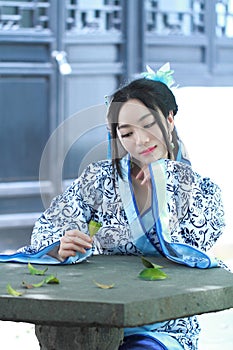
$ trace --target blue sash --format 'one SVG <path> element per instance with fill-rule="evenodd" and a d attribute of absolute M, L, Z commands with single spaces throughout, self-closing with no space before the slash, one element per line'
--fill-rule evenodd
<path fill-rule="evenodd" d="M 153 192 L 152 207 L 155 220 L 156 231 L 164 254 L 167 258 L 181 264 L 187 265 L 191 267 L 206 268 L 217 267 L 218 263 L 217 259 L 208 255 L 202 251 L 189 245 L 181 243 L 172 243 L 170 224 L 169 220 L 171 214 L 168 209 L 167 187 L 166 160 L 161 160 L 151 164 L 150 169 Z M 194 187 L 196 193 L 199 189 L 199 200 L 201 200 L 201 193 L 203 192 L 200 188 L 200 178 L 193 172 L 191 173 L 190 167 L 182 163 L 181 171 L 189 172 L 191 183 L 186 183 L 186 188 L 180 188 L 179 194 L 180 196 L 184 193 L 189 196 L 189 206 L 193 206 L 192 199 Z M 178 208 L 179 203 L 176 203 L 176 212 L 177 216 L 175 224 L 173 221 L 174 226 L 172 229 L 173 233 L 181 229 L 179 225 L 181 221 L 185 221 L 185 219 L 179 216 L 183 208 Z M 191 222 L 191 216 L 185 224 L 190 227 L 194 228 Z M 211 222 L 206 222 L 206 229 L 211 229 Z M 181 182 L 181 178 L 179 181 L 179 171 L 176 175 L 176 182 Z M 202 208 L 203 212 L 207 208 Z"/>

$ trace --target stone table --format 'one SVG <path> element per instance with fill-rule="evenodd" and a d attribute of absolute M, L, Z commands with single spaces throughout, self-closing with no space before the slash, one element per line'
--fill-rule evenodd
<path fill-rule="evenodd" d="M 28 289 L 22 288 L 22 281 L 29 283 L 36 283 L 42 280 L 44 276 L 34 276 L 30 275 L 26 264 L 8 263 L 0 264 L 0 319 L 3 320 L 28 322 L 36 325 L 36 334 L 43 350 L 93 350 L 113 350 L 117 349 L 123 337 L 123 328 L 137 326 L 192 315 L 223 310 L 233 307 L 233 274 L 221 268 L 203 269 L 190 268 L 182 265 L 176 264 L 164 258 L 147 258 L 152 262 L 164 266 L 163 270 L 169 277 L 163 280 L 151 281 L 142 280 L 137 276 L 144 268 L 140 257 L 130 256 L 92 256 L 87 261 L 76 265 L 62 266 L 49 266 L 46 275 L 53 274 L 59 279 L 60 284 L 46 284 L 40 288 Z M 25 292 L 21 297 L 15 297 L 6 293 L 6 286 L 8 282 L 14 289 Z M 114 284 L 113 288 L 107 289 L 100 289 L 95 282 L 109 285 Z M 35 266 L 40 270 L 46 266 Z"/>

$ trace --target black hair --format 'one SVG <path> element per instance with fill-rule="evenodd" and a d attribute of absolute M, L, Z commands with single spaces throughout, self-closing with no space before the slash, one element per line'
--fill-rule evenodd
<path fill-rule="evenodd" d="M 120 164 L 120 160 L 122 156 L 122 148 L 117 135 L 118 119 L 120 110 L 124 103 L 131 99 L 136 99 L 140 101 L 149 109 L 156 119 L 163 135 L 168 151 L 168 158 L 172 159 L 175 155 L 176 158 L 178 148 L 177 141 L 177 136 L 175 128 L 172 133 L 172 141 L 175 147 L 173 151 L 171 148 L 171 143 L 168 139 L 168 134 L 160 118 L 158 118 L 158 109 L 161 111 L 165 119 L 169 116 L 169 112 L 173 110 L 173 116 L 175 116 L 178 110 L 175 97 L 170 89 L 163 82 L 151 80 L 145 78 L 141 78 L 133 81 L 127 85 L 118 90 L 112 95 L 107 115 L 107 118 L 110 129 L 111 137 L 112 161 L 119 175 L 122 176 Z"/>

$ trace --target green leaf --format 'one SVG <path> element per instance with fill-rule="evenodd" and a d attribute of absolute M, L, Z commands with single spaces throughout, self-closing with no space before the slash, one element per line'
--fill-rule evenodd
<path fill-rule="evenodd" d="M 22 284 L 23 287 L 29 289 L 35 288 L 39 288 L 43 286 L 45 284 L 59 284 L 59 280 L 53 275 L 48 275 L 50 276 L 45 277 L 43 280 L 38 283 L 34 283 L 34 284 L 27 283 L 23 281 Z"/>
<path fill-rule="evenodd" d="M 43 278 L 43 280 L 41 282 L 33 284 L 26 283 L 25 281 L 22 282 L 22 286 L 25 288 L 29 289 L 42 287 L 43 286 L 45 282 Z"/>
<path fill-rule="evenodd" d="M 48 269 L 48 267 L 47 267 L 44 269 L 43 270 L 39 269 L 36 268 L 31 265 L 31 263 L 28 263 L 28 269 L 31 275 L 44 275 L 45 273 Z"/>
<path fill-rule="evenodd" d="M 142 270 L 139 275 L 139 278 L 146 280 L 151 280 L 149 281 L 158 280 L 162 280 L 167 278 L 167 274 L 160 270 L 155 268 L 145 268 L 147 269 Z"/>
<path fill-rule="evenodd" d="M 144 266 L 148 268 L 155 268 L 160 269 L 158 268 L 163 268 L 163 266 L 158 265 L 151 262 L 149 260 L 142 256 L 141 259 Z"/>
<path fill-rule="evenodd" d="M 44 280 L 44 283 L 49 284 L 59 284 L 60 282 L 58 278 L 53 275 L 51 275 L 47 276 Z"/>
<path fill-rule="evenodd" d="M 97 222 L 96 222 L 93 220 L 91 220 L 88 225 L 89 233 L 90 233 L 90 237 L 93 237 L 98 231 L 102 225 L 101 223 Z"/>
<path fill-rule="evenodd" d="M 16 297 L 21 296 L 24 294 L 21 292 L 19 292 L 12 288 L 13 287 L 9 284 L 8 283 L 6 288 L 8 293 L 9 294 L 13 296 L 18 296 Z"/>

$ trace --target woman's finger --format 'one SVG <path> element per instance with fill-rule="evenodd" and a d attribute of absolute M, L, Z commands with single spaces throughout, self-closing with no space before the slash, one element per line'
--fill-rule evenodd
<path fill-rule="evenodd" d="M 74 256 L 77 252 L 84 253 L 86 252 L 86 249 L 90 249 L 92 246 L 92 239 L 86 234 L 78 230 L 69 230 L 71 231 L 66 231 L 66 232 L 60 241 L 60 246 L 58 252 L 58 253 L 63 259 L 68 257 L 69 256 Z"/>

